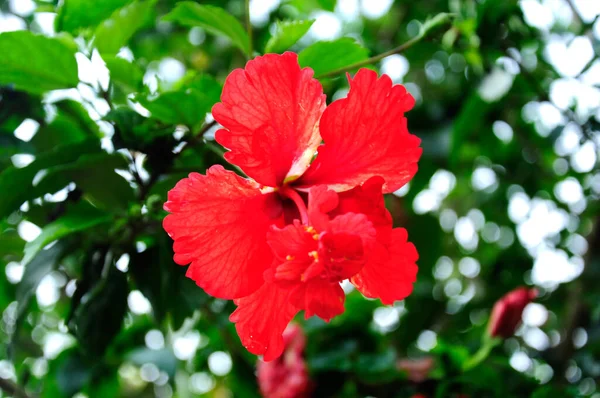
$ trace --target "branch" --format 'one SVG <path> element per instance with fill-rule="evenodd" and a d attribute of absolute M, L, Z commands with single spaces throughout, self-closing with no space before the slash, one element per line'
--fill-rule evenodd
<path fill-rule="evenodd" d="M 32 398 L 32 396 L 28 395 L 21 387 L 11 381 L 6 379 L 0 378 L 0 389 L 8 395 L 8 396 L 12 396 L 16 398 Z"/>
<path fill-rule="evenodd" d="M 454 18 L 454 14 L 446 13 L 440 13 L 433 18 L 426 21 L 421 28 L 419 34 L 408 41 L 397 47 L 365 60 L 316 76 L 316 78 L 332 77 L 344 72 L 352 70 L 375 63 L 389 56 L 403 52 L 414 45 L 426 38 L 434 31 L 450 22 Z"/>

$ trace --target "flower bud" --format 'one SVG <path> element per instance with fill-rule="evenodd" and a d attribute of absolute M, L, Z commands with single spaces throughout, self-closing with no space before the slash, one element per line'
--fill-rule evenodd
<path fill-rule="evenodd" d="M 488 326 L 488 334 L 492 337 L 496 337 L 507 338 L 513 335 L 518 325 L 520 324 L 524 308 L 537 296 L 538 292 L 536 288 L 519 287 L 505 295 L 499 300 L 494 305 Z"/>
<path fill-rule="evenodd" d="M 263 397 L 268 398 L 302 398 L 310 396 L 311 385 L 308 372 L 304 358 L 305 338 L 303 331 L 297 324 L 290 324 L 285 331 L 283 335 L 285 348 L 283 354 L 275 360 L 267 362 L 260 360 L 257 365 L 258 371 L 258 383 Z"/>

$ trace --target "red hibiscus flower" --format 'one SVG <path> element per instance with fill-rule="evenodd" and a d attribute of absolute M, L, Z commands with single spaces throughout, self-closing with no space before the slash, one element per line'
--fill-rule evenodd
<path fill-rule="evenodd" d="M 292 323 L 286 329 L 283 335 L 284 347 L 283 354 L 276 360 L 268 362 L 259 361 L 257 365 L 257 374 L 258 382 L 262 395 L 266 398 L 297 398 L 308 397 L 311 389 L 311 384 L 306 364 L 304 358 L 304 351 L 306 340 L 302 330 L 297 324 Z"/>
<path fill-rule="evenodd" d="M 524 287 L 519 287 L 506 294 L 500 299 L 494 305 L 488 326 L 488 334 L 492 337 L 508 338 L 514 335 L 516 329 L 521 322 L 523 312 L 525 308 L 538 294 L 537 289 Z"/>
<path fill-rule="evenodd" d="M 366 297 L 379 298 L 385 305 L 404 298 L 411 292 L 416 276 L 418 255 L 403 228 L 392 229 L 391 216 L 385 208 L 382 194 L 396 191 L 414 176 L 421 153 L 420 140 L 408 132 L 404 113 L 413 107 L 415 101 L 402 85 L 393 86 L 389 76 L 378 77 L 374 71 L 362 69 L 350 80 L 349 95 L 326 106 L 324 93 L 311 68 L 299 68 L 296 54 L 288 52 L 282 55 L 269 54 L 249 61 L 244 69 L 234 70 L 226 80 L 220 102 L 213 107 L 213 117 L 224 127 L 216 132 L 216 140 L 228 150 L 224 158 L 240 168 L 249 178 L 244 178 L 219 166 L 212 166 L 205 175 L 192 173 L 171 189 L 165 208 L 170 214 L 164 219 L 164 228 L 174 240 L 175 262 L 182 265 L 190 264 L 187 275 L 209 294 L 224 299 L 234 299 L 238 307 L 231 316 L 245 348 L 269 361 L 279 356 L 284 348 L 282 334 L 290 320 L 300 311 L 328 320 L 343 311 L 344 295 L 339 283 L 348 278 Z"/>

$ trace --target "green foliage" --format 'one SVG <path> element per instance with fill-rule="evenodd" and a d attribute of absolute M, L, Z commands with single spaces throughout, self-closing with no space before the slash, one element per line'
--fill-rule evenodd
<path fill-rule="evenodd" d="M 250 49 L 249 44 L 249 38 L 243 27 L 238 20 L 221 8 L 185 1 L 179 2 L 173 11 L 164 17 L 164 21 L 172 21 L 188 27 L 201 27 L 214 34 L 226 37 L 230 39 L 232 43 L 245 53 L 249 54 Z"/>
<path fill-rule="evenodd" d="M 26 244 L 24 251 L 23 263 L 27 265 L 45 246 L 70 234 L 82 231 L 104 223 L 108 223 L 111 219 L 110 215 L 100 211 L 89 205 L 83 203 L 80 205 L 76 205 L 66 210 L 64 215 L 46 226 L 38 237 L 34 240 Z"/>
<path fill-rule="evenodd" d="M 132 0 L 104 0 L 100 2 L 89 0 L 65 0 L 58 10 L 56 22 L 56 31 L 65 31 L 73 34 L 84 28 L 91 28 L 95 27 L 101 22 L 110 17 L 113 12 L 129 3 Z"/>
<path fill-rule="evenodd" d="M 143 71 L 139 66 L 124 59 L 109 55 L 104 55 L 103 59 L 109 72 L 112 83 L 119 86 L 128 93 L 135 92 L 143 91 Z"/>
<path fill-rule="evenodd" d="M 406 114 L 409 130 L 422 140 L 423 153 L 418 172 L 407 187 L 384 198 L 396 227 L 404 227 L 419 253 L 419 271 L 412 295 L 390 307 L 364 297 L 356 289 L 346 294 L 345 312 L 328 323 L 316 318 L 296 317 L 306 336 L 305 358 L 315 397 L 536 397 L 596 397 L 600 352 L 600 296 L 596 291 L 600 278 L 598 133 L 600 129 L 596 68 L 600 43 L 597 33 L 598 16 L 561 8 L 559 13 L 546 2 L 537 4 L 557 20 L 540 28 L 523 2 L 461 1 L 392 2 L 386 12 L 377 13 L 372 1 L 359 1 L 356 10 L 334 0 L 284 0 L 263 15 L 252 13 L 253 26 L 247 27 L 245 1 L 64 0 L 35 2 L 35 11 L 22 10 L 15 1 L 0 5 L 0 22 L 25 23 L 25 30 L 0 32 L 0 392 L 0 396 L 56 398 L 86 397 L 258 397 L 255 356 L 242 347 L 229 317 L 236 304 L 211 297 L 186 276 L 187 268 L 174 263 L 172 241 L 162 228 L 168 191 L 191 172 L 203 173 L 215 163 L 242 174 L 223 159 L 224 149 L 212 139 L 217 126 L 209 115 L 229 73 L 260 53 L 298 52 L 300 65 L 314 69 L 329 102 L 345 96 L 349 87 L 345 74 L 365 67 L 388 73 L 395 83 L 403 82 L 415 98 L 415 108 Z M 540 295 L 515 337 L 502 341 L 486 337 L 486 326 L 495 300 L 522 284 L 538 286 Z M 579 62 L 576 52 L 553 56 L 558 42 L 595 52 L 578 73 L 560 66 L 560 57 Z M 56 16 L 54 28 L 46 24 L 42 14 Z M 230 356 L 232 367 L 215 359 Z"/>
<path fill-rule="evenodd" d="M 305 20 L 297 21 L 291 20 L 293 21 L 278 21 L 276 24 L 275 32 L 271 38 L 270 38 L 265 47 L 265 53 L 281 53 L 288 49 L 307 33 L 314 22 L 314 20 Z"/>
<path fill-rule="evenodd" d="M 221 91 L 221 85 L 213 79 L 207 76 L 201 76 L 185 84 L 177 90 L 163 93 L 154 98 L 143 96 L 136 97 L 136 100 L 147 109 L 148 109 L 153 117 L 167 124 L 182 124 L 188 126 L 193 130 L 204 121 L 206 115 L 212 107 L 219 99 Z"/>
<path fill-rule="evenodd" d="M 311 67 L 315 72 L 315 76 L 319 76 L 336 70 L 350 66 L 355 63 L 363 61 L 368 58 L 368 50 L 357 43 L 354 39 L 348 38 L 344 38 L 329 42 L 318 42 L 306 48 L 299 53 L 299 62 L 302 67 Z"/>
<path fill-rule="evenodd" d="M 122 46 L 124 46 L 136 32 L 150 22 L 151 17 L 154 15 L 154 8 L 157 0 L 137 0 L 132 3 L 124 7 L 113 12 L 111 16 L 100 24 L 96 29 L 94 35 L 94 45 L 101 54 L 116 54 Z"/>
<path fill-rule="evenodd" d="M 78 83 L 77 64 L 75 58 L 75 48 L 67 46 L 63 41 L 34 34 L 28 31 L 0 33 L 0 51 L 3 55 L 0 61 L 0 84 L 11 85 L 17 89 L 26 91 L 36 95 L 49 90 L 75 87 Z"/>

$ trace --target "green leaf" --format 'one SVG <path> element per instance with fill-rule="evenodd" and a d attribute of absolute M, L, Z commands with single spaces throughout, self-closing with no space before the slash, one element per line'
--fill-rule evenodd
<path fill-rule="evenodd" d="M 54 118 L 47 124 L 43 124 L 37 133 L 30 142 L 34 145 L 38 152 L 45 152 L 63 144 L 79 142 L 95 137 L 99 137 L 100 135 L 98 126 L 90 117 L 87 111 L 81 104 L 73 100 L 64 100 L 54 103 L 58 112 Z"/>
<path fill-rule="evenodd" d="M 135 64 L 131 63 L 125 59 L 110 55 L 105 55 L 103 59 L 109 71 L 111 80 L 112 83 L 118 85 L 129 93 L 142 91 L 143 86 L 143 70 Z"/>
<path fill-rule="evenodd" d="M 45 246 L 68 235 L 94 227 L 103 223 L 107 223 L 112 220 L 112 216 L 93 207 L 85 202 L 80 202 L 66 211 L 64 215 L 43 228 L 41 234 L 35 239 L 25 245 L 25 254 L 22 262 L 27 266 Z"/>
<path fill-rule="evenodd" d="M 154 14 L 154 7 L 157 0 L 151 0 L 143 1 L 139 0 L 115 11 L 110 18 L 101 23 L 97 28 L 95 32 L 95 38 L 93 44 L 101 54 L 115 54 L 119 51 L 121 47 L 125 46 L 136 32 L 148 23 L 150 19 Z"/>
<path fill-rule="evenodd" d="M 368 50 L 359 44 L 353 38 L 342 38 L 337 40 L 329 42 L 317 42 L 303 50 L 299 54 L 299 62 L 302 67 L 311 67 L 315 72 L 315 77 L 342 68 L 347 67 L 355 63 L 368 59 Z"/>
<path fill-rule="evenodd" d="M 76 87 L 79 82 L 77 64 L 75 58 L 75 49 L 67 46 L 61 40 L 34 34 L 28 31 L 2 32 L 0 37 L 0 84 L 13 85 L 16 89 L 35 94 L 40 94 L 50 90 Z"/>
<path fill-rule="evenodd" d="M 58 10 L 56 21 L 56 30 L 74 33 L 83 28 L 95 27 L 106 18 L 110 17 L 113 12 L 129 3 L 132 0 L 104 0 L 100 1 L 92 0 L 65 0 Z"/>
<path fill-rule="evenodd" d="M 27 262 L 23 262 L 25 265 L 23 276 L 17 287 L 15 296 L 18 302 L 17 313 L 17 319 L 20 319 L 28 307 L 30 298 L 35 294 L 36 288 L 44 277 L 49 273 L 56 268 L 57 264 L 64 252 L 65 246 L 60 242 L 47 249 L 36 252 Z"/>
<path fill-rule="evenodd" d="M 333 12 L 335 8 L 337 1 L 338 0 L 317 0 L 318 3 L 321 8 L 327 11 Z"/>
<path fill-rule="evenodd" d="M 297 42 L 300 38 L 306 34 L 314 22 L 314 20 L 294 20 L 292 21 L 278 21 L 276 24 L 276 30 L 265 46 L 265 53 L 281 53 L 288 49 Z"/>
<path fill-rule="evenodd" d="M 120 175 L 116 173 L 114 169 L 127 169 L 129 164 L 121 154 L 110 154 L 104 153 L 84 155 L 74 162 L 45 169 L 46 173 L 34 186 L 40 193 L 50 191 L 50 187 L 65 186 L 74 181 L 78 188 L 82 190 L 87 198 L 97 207 L 110 211 L 116 211 L 128 208 L 128 204 L 136 199 L 134 193 L 128 182 Z"/>
<path fill-rule="evenodd" d="M 167 124 L 182 124 L 194 129 L 204 121 L 206 115 L 211 109 L 214 104 L 219 101 L 221 86 L 214 79 L 204 76 L 186 85 L 179 90 L 164 93 L 155 98 L 139 96 L 135 99 L 143 106 L 150 111 L 153 117 Z"/>
<path fill-rule="evenodd" d="M 76 336 L 81 346 L 90 357 L 95 358 L 103 355 L 106 349 L 120 330 L 127 310 L 127 299 L 129 291 L 126 274 L 117 269 L 114 264 L 110 264 L 106 277 L 99 282 L 91 291 L 87 300 L 78 307 L 75 318 L 76 329 Z"/>
<path fill-rule="evenodd" d="M 178 3 L 174 10 L 165 16 L 162 20 L 175 22 L 188 27 L 200 27 L 205 29 L 211 33 L 229 38 L 235 46 L 241 49 L 244 53 L 249 55 L 250 41 L 248 36 L 244 28 L 238 20 L 222 8 L 206 5 L 202 5 L 188 1 Z"/>
<path fill-rule="evenodd" d="M 92 371 L 88 365 L 84 361 L 79 351 L 75 346 L 62 352 L 53 360 L 49 364 L 48 376 L 44 379 L 44 387 L 41 393 L 42 398 L 71 397 L 80 392 L 83 388 L 90 380 Z"/>
<path fill-rule="evenodd" d="M 7 193 L 0 196 L 0 218 L 3 218 L 13 211 L 19 208 L 22 203 L 38 196 L 39 190 L 34 190 L 33 183 L 34 178 L 39 171 L 50 167 L 75 161 L 82 155 L 101 151 L 98 139 L 89 139 L 85 141 L 58 146 L 49 151 L 37 156 L 36 160 L 29 165 L 23 168 L 9 167 L 0 173 L 0 192 Z M 56 192 L 64 187 L 64 186 L 47 187 L 53 192 Z"/>

